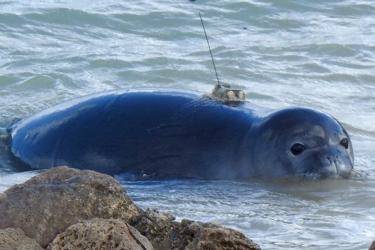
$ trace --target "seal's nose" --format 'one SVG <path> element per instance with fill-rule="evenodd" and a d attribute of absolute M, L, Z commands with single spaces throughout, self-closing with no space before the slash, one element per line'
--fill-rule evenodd
<path fill-rule="evenodd" d="M 348 178 L 350 175 L 353 168 L 351 163 L 349 161 L 345 161 L 341 159 L 337 156 L 333 156 L 327 156 L 324 161 L 323 167 L 320 172 L 321 176 L 326 178 L 331 177 L 340 176 L 344 178 Z"/>
<path fill-rule="evenodd" d="M 334 160 L 334 164 L 337 170 L 337 174 L 340 176 L 344 178 L 349 178 L 351 174 L 353 168 L 351 163 L 348 162 L 346 163 L 340 160 L 336 159 Z"/>
<path fill-rule="evenodd" d="M 326 178 L 336 176 L 338 175 L 338 171 L 334 162 L 331 157 L 325 157 L 323 160 L 323 165 L 319 172 L 320 172 L 321 177 Z"/>

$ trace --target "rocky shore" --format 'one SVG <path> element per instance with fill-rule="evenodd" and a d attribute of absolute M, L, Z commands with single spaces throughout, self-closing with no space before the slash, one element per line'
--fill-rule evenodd
<path fill-rule="evenodd" d="M 118 182 L 110 176 L 91 171 L 83 171 L 65 167 L 57 167 L 34 177 L 22 184 L 13 186 L 0 195 L 0 250 L 69 249 L 123 249 L 127 250 L 172 249 L 185 249 L 189 250 L 198 249 L 212 250 L 217 249 L 260 249 L 258 245 L 253 242 L 238 231 L 213 224 L 186 220 L 177 223 L 172 215 L 149 209 L 143 210 L 136 206 Z"/>

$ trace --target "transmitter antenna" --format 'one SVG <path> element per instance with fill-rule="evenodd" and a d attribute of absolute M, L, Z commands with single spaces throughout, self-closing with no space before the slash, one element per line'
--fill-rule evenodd
<path fill-rule="evenodd" d="M 208 38 L 206 30 L 204 24 L 202 17 L 200 12 L 199 11 L 199 15 L 202 26 L 204 32 L 208 47 L 212 61 L 213 66 L 215 73 L 217 81 L 217 84 L 220 85 L 220 83 L 216 67 L 213 55 L 212 53 L 210 44 Z"/>
<path fill-rule="evenodd" d="M 199 11 L 199 16 L 206 40 L 211 58 L 217 81 L 217 83 L 214 88 L 211 94 L 210 94 L 206 97 L 225 103 L 229 105 L 233 105 L 234 106 L 242 104 L 245 100 L 246 99 L 246 95 L 244 91 L 239 89 L 232 88 L 230 84 L 226 84 L 226 83 L 221 84 L 219 78 L 217 71 L 216 66 L 211 48 L 207 34 L 202 17 L 200 12 Z"/>

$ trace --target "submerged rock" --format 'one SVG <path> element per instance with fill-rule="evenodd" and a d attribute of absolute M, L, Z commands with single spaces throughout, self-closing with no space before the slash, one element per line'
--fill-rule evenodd
<path fill-rule="evenodd" d="M 153 250 L 151 243 L 134 228 L 119 220 L 109 219 L 111 220 L 103 219 L 94 219 L 92 220 L 84 221 L 71 226 L 64 232 L 58 235 L 48 247 L 49 250 L 70 250 L 93 249 L 100 249 L 107 250 L 105 249 L 122 250 Z"/>
<path fill-rule="evenodd" d="M 155 210 L 148 209 L 140 214 L 138 217 L 133 218 L 132 225 L 136 228 L 151 241 L 155 249 L 180 249 L 193 250 L 197 249 L 201 250 L 208 249 L 218 249 L 227 250 L 231 249 L 244 250 L 256 250 L 261 248 L 241 233 L 237 231 L 209 223 L 204 223 L 187 220 L 182 220 L 181 223 L 174 221 L 174 217 L 167 214 L 161 213 Z"/>
<path fill-rule="evenodd" d="M 10 227 L 21 228 L 27 236 L 36 239 L 39 244 L 43 247 L 47 246 L 55 237 L 58 234 L 64 232 L 66 228 L 80 221 L 95 218 L 104 218 L 108 219 L 112 218 L 121 219 L 126 222 L 131 218 L 139 214 L 139 210 L 132 201 L 126 194 L 120 184 L 112 177 L 92 171 L 83 171 L 65 167 L 57 167 L 49 170 L 39 175 L 34 177 L 22 184 L 13 186 L 0 195 L 0 228 L 6 228 Z"/>
<path fill-rule="evenodd" d="M 0 230 L 0 250 L 41 250 L 43 249 L 35 240 L 28 237 L 25 234 L 21 229 L 9 228 L 4 229 Z"/>

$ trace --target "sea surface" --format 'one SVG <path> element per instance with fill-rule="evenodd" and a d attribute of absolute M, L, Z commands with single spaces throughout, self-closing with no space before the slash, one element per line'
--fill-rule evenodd
<path fill-rule="evenodd" d="M 18 0 L 0 0 L 0 127 L 5 127 L 17 119 L 27 117 L 39 111 L 75 97 L 116 89 L 168 89 L 191 90 L 206 93 L 213 88 L 215 77 L 200 22 L 198 12 L 203 16 L 221 80 L 246 90 L 248 100 L 255 105 L 276 109 L 294 106 L 304 106 L 330 113 L 342 122 L 351 135 L 355 153 L 356 178 L 341 180 L 270 183 L 255 180 L 246 182 L 212 181 L 163 181 L 133 182 L 117 176 L 134 200 L 143 207 L 151 207 L 173 213 L 178 219 L 187 218 L 218 223 L 241 230 L 264 249 L 366 249 L 375 238 L 375 2 L 371 0 L 251 0 L 247 1 L 233 0 L 212 1 L 164 0 L 155 1 L 143 0 L 126 1 L 102 0 L 46 0 L 40 1 Z M 17 173 L 7 155 L 6 148 L 0 146 L 0 192 L 33 176 L 36 172 Z"/>

